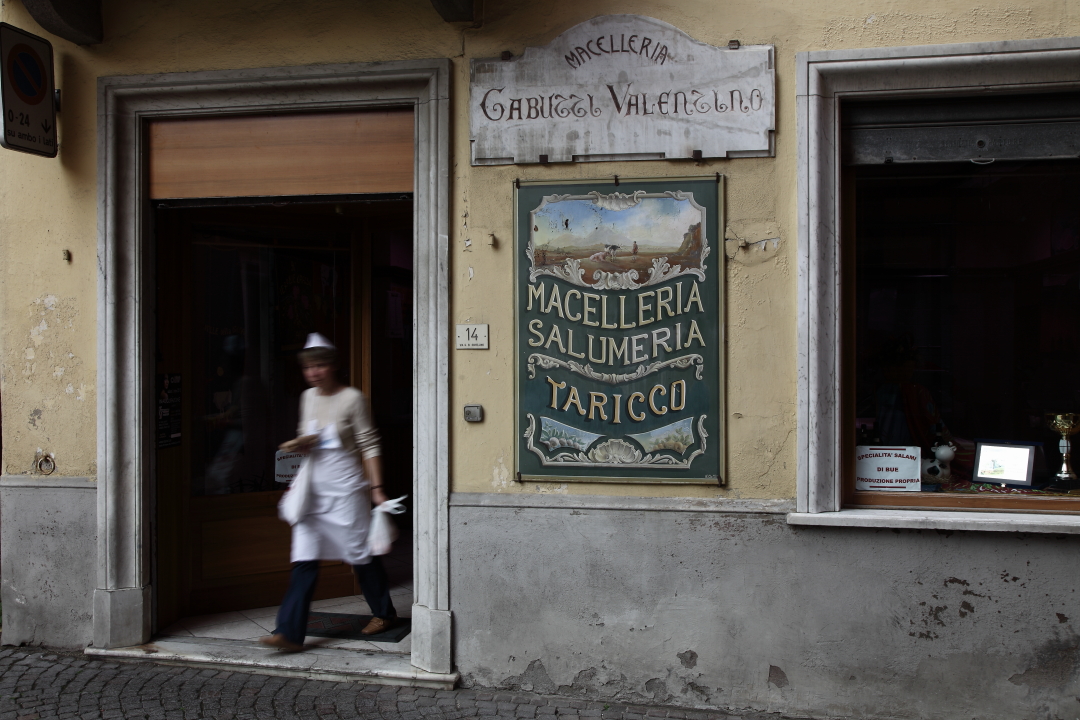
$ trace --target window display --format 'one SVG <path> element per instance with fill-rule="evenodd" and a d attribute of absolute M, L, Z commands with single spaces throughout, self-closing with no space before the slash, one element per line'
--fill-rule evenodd
<path fill-rule="evenodd" d="M 854 441 L 857 468 L 868 447 L 917 448 L 922 468 L 918 494 L 1043 496 L 1080 499 L 1080 484 L 1069 467 L 1069 435 L 1080 428 L 1080 416 L 1063 411 L 1080 407 L 1080 204 L 1080 161 L 1075 160 L 914 163 L 890 163 L 852 167 L 855 289 L 852 298 Z M 859 470 L 852 490 L 881 490 L 864 484 Z"/>

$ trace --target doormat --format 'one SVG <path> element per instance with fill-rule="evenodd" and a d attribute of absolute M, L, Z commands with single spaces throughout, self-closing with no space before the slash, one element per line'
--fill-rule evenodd
<path fill-rule="evenodd" d="M 388 643 L 398 643 L 411 632 L 411 618 L 398 618 L 391 627 L 380 633 L 364 636 L 361 631 L 372 618 L 372 616 L 336 613 L 310 612 L 306 634 L 312 636 L 339 639 L 361 640 Z"/>

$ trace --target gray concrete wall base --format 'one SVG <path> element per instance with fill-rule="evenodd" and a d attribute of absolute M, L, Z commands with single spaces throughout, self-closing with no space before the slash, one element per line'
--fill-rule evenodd
<path fill-rule="evenodd" d="M 93 645 L 99 648 L 125 647 L 142 644 L 150 639 L 151 629 L 151 586 L 141 588 L 95 589 L 94 594 Z"/>
<path fill-rule="evenodd" d="M 1080 537 L 1060 535 L 895 529 L 791 527 L 777 514 L 622 510 L 576 506 L 540 508 L 451 506 L 451 566 L 455 661 L 464 685 L 537 691 L 592 698 L 829 717 L 1010 720 L 1075 717 L 1080 689 L 1080 598 L 1074 586 L 1080 570 Z"/>
<path fill-rule="evenodd" d="M 5 645 L 39 645 L 80 650 L 91 642 L 93 609 L 91 600 L 95 579 L 94 549 L 96 545 L 96 484 L 85 478 L 42 479 L 19 476 L 4 476 L 0 481 L 0 595 L 3 607 L 3 631 L 0 640 Z"/>
<path fill-rule="evenodd" d="M 416 603 L 412 607 L 412 648 L 411 661 L 413 665 L 429 672 L 440 673 L 449 673 L 453 670 L 451 639 L 451 611 L 435 610 Z"/>

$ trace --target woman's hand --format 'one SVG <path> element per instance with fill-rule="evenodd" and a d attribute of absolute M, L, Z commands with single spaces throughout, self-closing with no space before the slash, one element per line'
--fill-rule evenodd
<path fill-rule="evenodd" d="M 381 457 L 376 456 L 363 459 L 363 465 L 364 471 L 369 483 L 372 506 L 374 507 L 387 501 L 387 497 L 384 491 L 383 484 L 382 468 Z"/>
<path fill-rule="evenodd" d="M 295 439 L 284 442 L 279 446 L 279 450 L 290 452 L 309 452 L 314 446 L 318 440 L 319 436 L 315 434 L 297 437 Z"/>
<path fill-rule="evenodd" d="M 372 507 L 377 506 L 387 501 L 388 499 L 383 489 L 373 487 L 371 491 Z"/>

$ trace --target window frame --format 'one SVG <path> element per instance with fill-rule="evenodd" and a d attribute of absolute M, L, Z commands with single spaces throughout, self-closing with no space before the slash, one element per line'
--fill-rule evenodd
<path fill-rule="evenodd" d="M 853 283 L 843 284 L 843 266 L 852 260 L 853 244 L 842 242 L 845 218 L 843 184 L 850 181 L 842 172 L 839 111 L 842 100 L 1005 92 L 1080 90 L 1080 38 L 806 52 L 797 54 L 798 192 L 798 297 L 797 510 L 787 518 L 793 524 L 1010 530 L 1032 532 L 1080 532 L 1080 504 L 1071 499 L 932 495 L 899 498 L 887 493 L 859 493 L 857 506 L 844 501 L 853 497 L 853 434 L 842 431 L 852 397 L 843 379 L 851 377 L 851 344 L 842 343 L 855 316 L 842 310 L 853 292 Z M 1044 515 L 1035 522 L 1031 513 Z"/>

